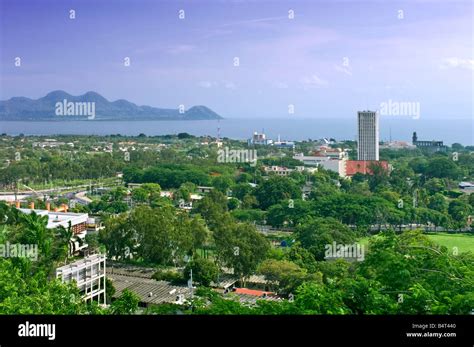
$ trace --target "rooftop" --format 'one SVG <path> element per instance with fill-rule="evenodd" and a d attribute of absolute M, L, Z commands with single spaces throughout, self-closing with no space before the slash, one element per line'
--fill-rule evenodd
<path fill-rule="evenodd" d="M 263 296 L 272 295 L 275 293 L 266 291 L 250 289 L 246 288 L 235 288 L 234 294 L 243 294 L 257 296 Z"/>
<path fill-rule="evenodd" d="M 72 226 L 82 223 L 87 222 L 88 218 L 88 214 L 86 213 L 57 212 L 45 210 L 20 208 L 19 210 L 24 213 L 29 214 L 33 211 L 37 214 L 41 216 L 48 216 L 48 221 L 47 228 L 51 229 L 55 228 L 59 226 L 68 227 L 70 221 Z"/>
<path fill-rule="evenodd" d="M 180 286 L 172 285 L 168 282 L 164 281 L 158 281 L 151 279 L 120 275 L 115 273 L 111 274 L 107 271 L 107 276 L 112 282 L 116 290 L 114 296 L 115 298 L 119 297 L 124 290 L 127 289 L 136 294 L 140 299 L 140 303 L 151 304 L 160 304 L 167 303 L 182 304 L 187 299 L 191 298 L 191 289 L 185 286 Z"/>

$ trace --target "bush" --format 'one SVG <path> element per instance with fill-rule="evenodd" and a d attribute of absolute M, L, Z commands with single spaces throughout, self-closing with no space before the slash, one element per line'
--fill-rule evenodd
<path fill-rule="evenodd" d="M 182 284 L 186 283 L 186 280 L 181 272 L 176 272 L 178 271 L 172 270 L 158 269 L 152 276 L 152 278 L 158 281 L 167 281 L 172 283 L 173 284 Z"/>

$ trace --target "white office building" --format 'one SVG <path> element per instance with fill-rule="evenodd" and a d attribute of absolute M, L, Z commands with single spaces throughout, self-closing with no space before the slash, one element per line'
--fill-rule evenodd
<path fill-rule="evenodd" d="M 373 111 L 358 111 L 358 160 L 379 160 L 379 125 L 378 114 Z"/>

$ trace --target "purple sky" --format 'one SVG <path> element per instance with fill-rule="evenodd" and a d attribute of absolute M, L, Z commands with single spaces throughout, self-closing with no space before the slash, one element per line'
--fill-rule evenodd
<path fill-rule="evenodd" d="M 58 1 L 0 0 L 0 58 L 1 68 L 0 99 L 5 100 L 13 96 L 42 97 L 50 91 L 60 89 L 77 96 L 93 89 L 111 101 L 121 98 L 140 104 L 176 108 L 181 103 L 187 107 L 200 104 L 206 105 L 225 117 L 354 118 L 358 109 L 377 109 L 380 103 L 388 100 L 420 103 L 421 118 L 467 118 L 473 115 L 473 1 L 283 1 L 207 1 L 189 0 L 185 1 L 105 0 Z M 185 10 L 185 20 L 178 19 L 179 9 Z M 76 19 L 69 19 L 69 9 L 75 9 Z M 130 67 L 123 66 L 125 56 L 131 59 Z M 21 57 L 21 67 L 15 67 L 15 57 Z M 289 9 L 294 10 L 295 19 L 288 19 Z M 294 105 L 295 114 L 288 114 L 289 104 Z M 240 59 L 240 67 L 233 66 L 235 56 Z"/>

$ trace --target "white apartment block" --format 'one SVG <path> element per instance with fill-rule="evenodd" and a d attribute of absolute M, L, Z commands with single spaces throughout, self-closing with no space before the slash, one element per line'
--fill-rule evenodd
<path fill-rule="evenodd" d="M 96 301 L 100 304 L 106 304 L 106 259 L 105 255 L 95 254 L 94 255 L 88 256 L 82 259 L 56 269 L 56 277 L 62 280 L 63 283 L 68 283 L 75 279 L 78 288 L 83 296 L 83 300 L 87 302 L 92 301 Z"/>
<path fill-rule="evenodd" d="M 379 123 L 378 114 L 373 111 L 358 111 L 358 160 L 379 160 Z"/>

